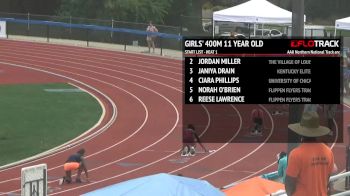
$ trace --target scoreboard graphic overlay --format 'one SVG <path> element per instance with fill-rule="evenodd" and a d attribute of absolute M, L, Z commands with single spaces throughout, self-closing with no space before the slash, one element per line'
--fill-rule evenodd
<path fill-rule="evenodd" d="M 225 39 L 187 38 L 183 40 L 184 72 L 184 94 L 183 121 L 184 125 L 193 124 L 198 132 L 207 131 L 203 136 L 203 142 L 258 142 L 265 141 L 266 137 L 271 138 L 266 142 L 287 142 L 288 108 L 289 104 L 318 104 L 317 110 L 322 125 L 327 126 L 327 111 L 323 108 L 328 108 L 328 104 L 337 104 L 336 120 L 338 125 L 342 120 L 342 92 L 341 39 Z M 250 126 L 246 127 L 233 140 L 228 139 L 236 134 L 229 125 L 238 120 L 232 117 L 236 112 L 234 108 L 240 107 L 244 114 L 244 118 L 250 118 L 251 111 L 261 106 L 255 104 L 265 104 L 264 106 L 272 115 L 276 112 L 282 116 L 277 129 L 285 129 L 277 135 L 268 135 L 268 129 L 259 137 L 252 136 Z M 211 125 L 206 127 L 207 119 L 202 115 L 205 109 L 210 111 L 213 116 Z M 338 143 L 342 141 L 342 126 L 338 126 L 337 138 Z M 327 139 L 334 141 L 334 136 L 330 135 Z M 265 120 L 269 120 L 266 115 Z"/>

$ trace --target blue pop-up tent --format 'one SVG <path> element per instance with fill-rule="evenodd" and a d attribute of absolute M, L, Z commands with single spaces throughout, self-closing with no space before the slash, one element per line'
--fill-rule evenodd
<path fill-rule="evenodd" d="M 100 189 L 84 194 L 84 196 L 104 196 L 108 195 L 119 196 L 179 196 L 224 196 L 224 194 L 219 190 L 206 181 L 194 179 L 186 177 L 178 176 L 168 174 L 160 173 L 162 174 L 157 174 L 143 177 L 123 182 Z"/>

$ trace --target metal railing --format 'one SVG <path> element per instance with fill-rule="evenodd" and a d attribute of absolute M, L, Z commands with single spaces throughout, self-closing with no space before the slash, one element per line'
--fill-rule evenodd
<path fill-rule="evenodd" d="M 160 33 L 145 32 L 148 24 L 142 23 L 134 23 L 121 21 L 117 21 L 113 19 L 109 20 L 91 19 L 61 16 L 34 15 L 30 14 L 4 13 L 0 12 L 0 20 L 7 22 L 7 35 L 17 35 L 39 37 L 46 38 L 48 43 L 52 39 L 64 39 L 86 41 L 86 45 L 89 46 L 89 42 L 99 42 L 124 45 L 124 50 L 127 50 L 127 46 L 132 45 L 143 46 L 147 46 L 146 36 L 151 34 L 157 37 L 156 40 L 156 47 L 161 49 L 161 54 L 163 49 L 170 49 L 181 50 L 181 42 L 180 27 L 176 27 L 161 25 L 156 25 Z"/>

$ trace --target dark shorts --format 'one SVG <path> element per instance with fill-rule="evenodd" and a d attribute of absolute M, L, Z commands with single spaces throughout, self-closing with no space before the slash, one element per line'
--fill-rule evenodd
<path fill-rule="evenodd" d="M 263 121 L 262 122 L 262 118 L 255 118 L 254 117 L 253 122 L 258 125 L 262 125 Z"/>
<path fill-rule="evenodd" d="M 183 143 L 195 143 L 195 139 L 192 137 L 186 137 L 188 138 L 184 137 L 183 139 Z"/>

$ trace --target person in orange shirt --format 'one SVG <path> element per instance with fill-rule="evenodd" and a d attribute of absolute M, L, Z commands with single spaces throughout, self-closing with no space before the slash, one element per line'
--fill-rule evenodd
<path fill-rule="evenodd" d="M 334 158 L 333 153 L 329 147 L 325 144 L 317 141 L 318 137 L 326 135 L 331 131 L 328 127 L 320 126 L 319 117 L 316 112 L 304 112 L 300 123 L 290 124 L 289 123 L 288 128 L 302 136 L 302 143 L 296 148 L 291 151 L 288 158 L 288 164 L 286 172 L 285 187 L 288 196 L 327 196 L 328 190 L 329 178 L 333 171 L 334 167 Z"/>

